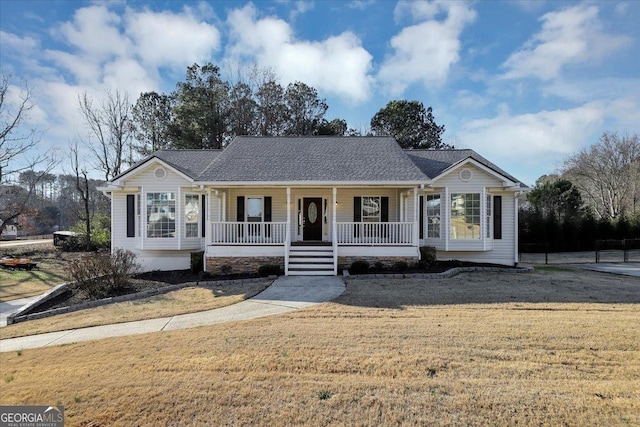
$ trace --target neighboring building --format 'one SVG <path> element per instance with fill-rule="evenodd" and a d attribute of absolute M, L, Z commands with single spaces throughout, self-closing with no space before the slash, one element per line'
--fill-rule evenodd
<path fill-rule="evenodd" d="M 403 150 L 392 137 L 237 137 L 223 150 L 161 150 L 112 180 L 103 190 L 112 198 L 112 247 L 129 249 L 137 254 L 146 270 L 184 269 L 189 267 L 190 252 L 205 250 L 206 271 L 219 272 L 223 266 L 234 271 L 255 271 L 262 264 L 280 264 L 287 274 L 335 274 L 358 259 L 389 264 L 402 260 L 411 263 L 419 260 L 419 246 L 435 246 L 439 260 L 454 259 L 510 265 L 518 263 L 517 238 L 518 194 L 528 188 L 512 176 L 471 150 Z"/>
<path fill-rule="evenodd" d="M 2 235 L 0 240 L 16 240 L 17 238 L 18 233 L 18 229 L 16 225 L 14 224 L 3 224 L 5 225 L 0 225 L 3 229 Z"/>

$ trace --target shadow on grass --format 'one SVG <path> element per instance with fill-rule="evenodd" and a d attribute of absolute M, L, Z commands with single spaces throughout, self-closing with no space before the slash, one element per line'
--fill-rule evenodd
<path fill-rule="evenodd" d="M 472 304 L 523 303 L 595 303 L 636 304 L 640 303 L 640 278 L 628 277 L 578 270 L 567 270 L 561 271 L 536 271 L 525 273 L 465 273 L 446 279 L 353 279 L 347 281 L 347 289 L 341 296 L 334 300 L 335 303 L 355 306 L 400 309 L 410 306 L 426 306 Z"/>

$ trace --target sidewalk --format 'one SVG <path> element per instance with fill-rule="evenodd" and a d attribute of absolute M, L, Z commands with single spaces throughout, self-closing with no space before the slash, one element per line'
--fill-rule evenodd
<path fill-rule="evenodd" d="M 207 325 L 258 318 L 309 307 L 334 299 L 345 291 L 345 285 L 341 278 L 333 276 L 284 276 L 277 279 L 269 288 L 252 298 L 230 306 L 201 312 L 161 318 L 92 327 L 0 340 L 0 352 L 6 352 L 107 338 L 189 328 Z"/>

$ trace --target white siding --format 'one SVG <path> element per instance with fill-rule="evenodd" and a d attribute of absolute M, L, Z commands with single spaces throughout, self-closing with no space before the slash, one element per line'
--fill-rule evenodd
<path fill-rule="evenodd" d="M 186 238 L 183 218 L 184 210 L 184 194 L 189 193 L 201 195 L 200 189 L 193 187 L 191 182 L 166 167 L 167 174 L 165 178 L 159 179 L 154 176 L 154 170 L 160 165 L 153 162 L 122 184 L 132 191 L 112 192 L 112 249 L 123 248 L 138 254 L 138 259 L 147 270 L 168 270 L 189 268 L 190 252 L 194 250 L 200 250 L 204 248 L 204 240 L 200 238 Z M 169 238 L 146 238 L 146 194 L 153 192 L 173 192 L 176 196 L 176 236 Z M 127 194 L 138 194 L 140 198 L 141 220 L 137 225 L 138 237 L 126 237 L 126 200 Z"/>
<path fill-rule="evenodd" d="M 503 182 L 490 174 L 473 165 L 466 165 L 461 169 L 468 168 L 474 174 L 470 181 L 462 181 L 457 170 L 438 180 L 433 192 L 424 194 L 441 194 L 442 201 L 441 222 L 441 239 L 421 239 L 421 245 L 436 246 L 438 259 L 445 260 L 459 260 L 513 265 L 515 257 L 516 232 L 514 211 L 515 203 L 514 193 L 510 190 L 506 191 L 502 189 Z M 450 210 L 451 201 L 450 196 L 455 193 L 470 193 L 489 194 L 493 196 L 502 196 L 502 239 L 491 239 L 484 241 L 485 231 L 485 198 L 481 196 L 482 210 L 481 224 L 483 239 L 475 240 L 457 240 L 449 238 Z M 444 249 L 448 238 L 448 250 Z"/>

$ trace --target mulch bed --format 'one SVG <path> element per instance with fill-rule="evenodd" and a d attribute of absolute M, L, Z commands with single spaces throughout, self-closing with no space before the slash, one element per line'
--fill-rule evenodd
<path fill-rule="evenodd" d="M 117 294 L 103 296 L 103 298 L 132 294 L 149 290 L 162 288 L 171 285 L 192 282 L 199 282 L 251 278 L 260 277 L 257 275 L 240 274 L 226 275 L 208 275 L 194 274 L 189 270 L 177 270 L 173 271 L 154 271 L 136 274 L 127 287 Z M 41 304 L 34 308 L 33 312 L 40 312 L 57 308 L 65 307 L 98 299 L 90 297 L 71 284 L 69 290 Z"/>

